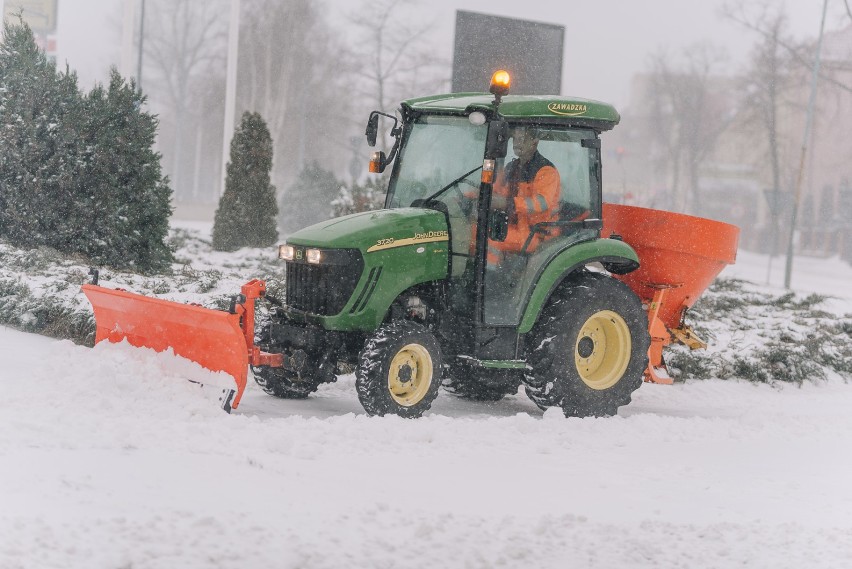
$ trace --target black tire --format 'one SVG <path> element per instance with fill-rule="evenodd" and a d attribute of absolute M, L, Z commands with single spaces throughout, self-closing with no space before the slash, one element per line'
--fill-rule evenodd
<path fill-rule="evenodd" d="M 647 327 L 647 316 L 638 297 L 623 283 L 603 274 L 583 272 L 568 278 L 542 313 L 531 334 L 528 345 L 530 369 L 525 376 L 525 390 L 530 399 L 543 409 L 559 405 L 567 417 L 608 416 L 615 415 L 619 407 L 630 402 L 632 393 L 641 386 L 644 371 L 647 367 L 650 338 Z"/>
<path fill-rule="evenodd" d="M 372 337 L 368 339 L 359 355 L 356 377 L 357 394 L 362 405 L 369 415 L 381 415 L 392 414 L 407 418 L 418 418 L 431 407 L 441 383 L 442 358 L 438 342 L 428 328 L 418 323 L 409 321 L 395 321 L 380 327 Z"/>
<path fill-rule="evenodd" d="M 514 370 L 487 369 L 477 368 L 461 363 L 455 363 L 450 365 L 444 377 L 443 384 L 444 389 L 457 397 L 477 401 L 499 401 L 508 395 L 512 395 L 516 393 L 522 381 L 523 375 L 520 371 Z"/>
<path fill-rule="evenodd" d="M 317 390 L 320 384 L 335 381 L 337 377 L 332 373 L 328 374 L 328 370 L 315 370 L 310 374 L 305 373 L 299 374 L 279 368 L 262 366 L 251 368 L 256 382 L 267 394 L 284 399 L 304 399 Z"/>

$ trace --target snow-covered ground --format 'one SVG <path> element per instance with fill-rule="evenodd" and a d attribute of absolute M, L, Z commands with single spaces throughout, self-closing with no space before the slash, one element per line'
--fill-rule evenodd
<path fill-rule="evenodd" d="M 792 267 L 791 288 L 800 293 L 814 293 L 829 296 L 842 301 L 849 301 L 838 303 L 835 299 L 834 306 L 841 308 L 845 306 L 847 312 L 852 312 L 852 265 L 836 257 L 820 258 L 799 256 L 794 258 Z M 741 278 L 763 286 L 776 293 L 783 291 L 785 264 L 785 258 L 781 256 L 775 257 L 770 264 L 768 256 L 740 250 L 737 254 L 737 262 L 724 269 L 720 276 Z"/>
<path fill-rule="evenodd" d="M 366 417 L 357 400 L 352 376 L 344 376 L 306 401 L 277 401 L 251 385 L 238 412 L 227 416 L 216 407 L 215 394 L 181 379 L 209 374 L 175 357 L 113 344 L 89 348 L 0 328 L 0 569 L 67 568 L 471 567 L 705 567 L 830 568 L 852 567 L 852 385 L 836 380 L 772 386 L 712 379 L 668 386 L 643 385 L 630 404 L 611 419 L 565 419 L 557 409 L 542 414 L 522 393 L 495 404 L 472 403 L 441 394 L 429 414 L 418 420 Z M 800 290 L 834 294 L 833 311 L 852 313 L 852 269 L 838 260 L 797 259 L 793 283 Z M 740 253 L 740 263 L 725 273 L 765 283 L 766 257 Z"/>

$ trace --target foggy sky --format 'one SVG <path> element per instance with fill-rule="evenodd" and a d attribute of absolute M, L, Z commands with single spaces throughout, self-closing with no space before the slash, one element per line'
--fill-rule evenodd
<path fill-rule="evenodd" d="M 698 41 L 710 41 L 728 48 L 732 72 L 736 72 L 744 62 L 755 36 L 718 15 L 723 0 L 420 0 L 421 21 L 431 23 L 437 40 L 436 53 L 451 63 L 454 37 L 455 10 L 459 9 L 501 16 L 520 18 L 565 26 L 565 46 L 562 87 L 563 94 L 602 100 L 622 106 L 628 102 L 630 77 L 647 69 L 649 56 L 664 46 L 671 54 Z M 771 4 L 786 5 L 792 32 L 799 38 L 817 38 L 822 8 L 822 0 L 771 0 Z M 841 0 L 830 0 L 826 30 L 842 28 L 851 23 Z M 345 14 L 351 14 L 357 3 L 353 0 L 325 0 L 341 23 L 345 23 Z"/>
<path fill-rule="evenodd" d="M 455 10 L 459 9 L 566 25 L 562 93 L 607 101 L 622 107 L 628 102 L 631 75 L 647 69 L 649 55 L 664 47 L 671 53 L 703 39 L 728 47 L 731 71 L 735 73 L 744 62 L 755 37 L 718 16 L 722 0 L 598 0 L 581 2 L 573 0 L 421 0 L 417 21 L 431 22 L 436 55 L 450 63 L 452 58 Z M 105 81 L 110 64 L 118 65 L 120 56 L 121 0 L 59 0 L 57 40 L 60 66 L 66 61 L 80 74 L 81 86 L 88 87 L 96 80 Z M 792 28 L 797 37 L 817 37 L 822 0 L 786 0 Z M 346 34 L 346 17 L 363 4 L 356 0 L 325 0 L 331 20 Z M 831 0 L 826 30 L 842 28 L 850 23 L 841 0 Z"/>

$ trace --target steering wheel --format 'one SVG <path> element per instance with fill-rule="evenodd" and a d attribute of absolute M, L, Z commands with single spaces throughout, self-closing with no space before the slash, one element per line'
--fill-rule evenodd
<path fill-rule="evenodd" d="M 464 183 L 478 190 L 479 190 L 480 186 L 480 184 L 468 178 L 461 179 L 461 183 Z"/>
<path fill-rule="evenodd" d="M 473 210 L 478 199 L 478 195 L 475 197 L 470 197 L 463 192 L 459 186 L 459 184 L 456 184 L 453 189 L 455 194 L 456 200 L 462 212 L 466 217 L 470 217 Z M 478 190 L 478 186 L 474 186 L 474 184 L 468 181 L 465 181 L 470 185 Z"/>
<path fill-rule="evenodd" d="M 457 195 L 460 206 L 465 216 L 469 217 L 471 214 L 478 198 L 478 194 L 480 187 L 480 185 L 474 181 L 468 178 L 464 178 L 457 184 L 453 188 Z M 463 183 L 478 191 L 476 197 L 470 197 L 463 192 L 460 186 Z"/>

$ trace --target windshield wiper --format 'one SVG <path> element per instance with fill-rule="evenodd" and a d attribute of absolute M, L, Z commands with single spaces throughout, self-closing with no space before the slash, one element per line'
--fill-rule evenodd
<path fill-rule="evenodd" d="M 477 167 L 454 180 L 424 200 L 423 199 L 424 203 L 431 201 L 435 199 L 442 194 L 447 190 L 456 185 L 464 179 L 482 168 L 482 165 L 477 166 Z"/>

